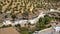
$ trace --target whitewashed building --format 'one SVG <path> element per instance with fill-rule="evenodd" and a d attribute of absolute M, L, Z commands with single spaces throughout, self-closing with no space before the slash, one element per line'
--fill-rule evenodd
<path fill-rule="evenodd" d="M 39 16 L 33 19 L 27 21 L 30 22 L 32 24 L 36 23 L 38 21 L 40 17 L 44 17 L 45 13 L 44 15 L 43 12 L 39 14 Z"/>
<path fill-rule="evenodd" d="M 50 9 L 50 12 L 55 11 L 54 9 Z"/>
<path fill-rule="evenodd" d="M 3 25 L 9 25 L 13 23 L 9 20 L 4 20 L 3 23 Z"/>
<path fill-rule="evenodd" d="M 57 26 L 54 28 L 56 32 L 60 33 L 60 27 L 58 26 Z"/>

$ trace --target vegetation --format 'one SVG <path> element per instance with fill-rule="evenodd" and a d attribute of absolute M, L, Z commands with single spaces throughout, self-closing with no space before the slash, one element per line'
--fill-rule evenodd
<path fill-rule="evenodd" d="M 0 4 L 0 12 L 2 12 L 2 6 Z"/>
<path fill-rule="evenodd" d="M 34 32 L 30 32 L 28 29 L 29 28 L 23 27 L 22 28 L 19 24 L 15 26 L 20 33 L 23 34 L 32 34 Z"/>
<path fill-rule="evenodd" d="M 13 27 L 10 25 L 6 25 L 8 26 L 4 25 L 0 27 L 1 28 L 2 28 Z"/>
<path fill-rule="evenodd" d="M 46 15 L 44 16 L 45 20 L 45 24 L 49 24 L 49 23 L 52 19 L 50 16 Z"/>
<path fill-rule="evenodd" d="M 16 16 L 14 13 L 12 16 L 13 22 L 15 20 Z"/>
<path fill-rule="evenodd" d="M 35 31 L 38 31 L 46 28 L 51 27 L 50 25 L 48 26 L 45 25 L 49 24 L 50 20 L 51 22 L 51 17 L 50 17 L 46 15 L 44 18 L 40 18 L 37 24 L 36 25 L 36 29 L 32 28 L 35 30 L 31 30 L 29 29 L 31 25 L 32 24 L 28 23 L 28 28 L 24 27 L 22 27 L 19 25 L 17 25 L 15 26 L 20 33 L 23 34 L 31 34 Z"/>
<path fill-rule="evenodd" d="M 50 27 L 50 25 L 48 26 L 45 25 L 50 24 L 49 22 L 51 21 L 51 17 L 50 17 L 46 15 L 44 18 L 40 18 L 38 22 L 36 28 L 37 26 L 37 30 L 40 30 Z"/>
<path fill-rule="evenodd" d="M 13 16 L 10 16 L 14 19 L 13 20 L 16 18 L 16 14 L 22 13 L 20 14 L 24 15 L 21 17 L 28 17 L 29 15 L 29 13 L 34 14 L 34 12 L 39 12 L 34 10 L 36 10 L 36 8 L 42 8 L 47 10 L 51 8 L 56 8 L 60 6 L 58 2 L 60 2 L 60 0 L 13 0 L 9 1 L 7 0 L 3 0 L 3 2 L 0 2 L 0 11 L 2 11 L 2 7 L 5 7 L 5 4 L 6 6 L 8 2 L 9 4 L 7 7 L 8 8 L 4 8 L 6 9 L 2 12 L 4 13 L 8 13 L 6 12 L 11 11 L 11 13 L 9 13 Z M 47 26 L 46 27 L 47 23 L 48 25 L 51 19 L 52 18 L 46 15 L 44 18 L 40 18 L 37 24 L 36 25 L 36 29 L 31 31 L 25 27 L 21 28 L 23 27 L 19 27 L 21 26 L 19 25 L 14 26 L 17 27 L 18 31 L 22 34 L 32 34 L 34 32 L 32 31 L 41 30 L 49 27 L 51 26 Z M 5 27 L 4 25 L 2 28 Z M 14 12 L 17 11 L 17 13 Z M 4 17 L 7 18 L 7 16 Z M 30 22 L 29 25 L 30 27 Z M 14 2 L 15 2 L 15 3 L 14 4 Z M 54 5 L 54 3 L 55 3 L 55 4 Z M 14 6 L 13 7 L 13 5 L 14 5 Z"/>
<path fill-rule="evenodd" d="M 25 16 L 23 14 L 27 14 L 28 14 L 28 15 L 25 15 L 28 17 L 30 12 L 32 14 L 35 14 L 36 10 L 35 12 L 36 8 L 40 8 L 47 9 L 47 10 L 51 8 L 56 8 L 60 6 L 59 4 L 58 6 L 58 3 L 60 0 L 3 0 L 3 3 L 1 0 L 0 5 L 3 7 L 5 7 L 5 5 L 10 4 L 6 7 L 8 8 L 4 8 L 6 9 L 2 12 L 7 13 L 9 11 L 11 11 L 10 15 L 11 14 L 12 16 L 12 12 L 16 14 L 22 13 L 22 14 L 23 16 L 24 18 Z M 56 3 L 54 5 L 51 3 Z M 2 9 L 0 6 L 0 11 Z M 15 5 L 14 6 L 14 7 L 11 6 Z M 14 12 L 17 11 L 17 13 Z M 6 2 L 7 2 L 7 3 L 6 4 Z M 15 2 L 15 3 L 14 4 L 14 2 Z M 49 3 L 50 3 L 50 4 L 49 5 Z M 37 10 L 37 12 L 38 12 L 38 11 Z"/>

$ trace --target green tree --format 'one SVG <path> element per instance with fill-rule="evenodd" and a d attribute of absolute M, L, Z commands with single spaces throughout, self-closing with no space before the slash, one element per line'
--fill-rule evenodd
<path fill-rule="evenodd" d="M 2 12 L 2 6 L 0 4 L 0 12 Z"/>
<path fill-rule="evenodd" d="M 38 22 L 38 25 L 36 25 L 37 29 L 35 30 L 41 30 L 49 27 L 45 26 L 45 25 L 49 24 L 49 23 L 51 19 L 52 18 L 46 15 L 44 18 L 40 18 Z"/>
<path fill-rule="evenodd" d="M 14 21 L 16 17 L 15 13 L 14 15 L 13 13 L 12 16 L 11 16 L 13 20 Z"/>
<path fill-rule="evenodd" d="M 44 15 L 45 20 L 45 24 L 48 24 L 51 20 L 51 16 L 50 18 L 47 14 L 45 17 Z"/>
<path fill-rule="evenodd" d="M 39 26 L 40 30 L 45 29 L 46 28 L 45 23 L 45 19 L 44 18 L 40 18 L 39 22 Z"/>
<path fill-rule="evenodd" d="M 27 31 L 22 31 L 21 34 L 29 34 L 29 32 Z"/>

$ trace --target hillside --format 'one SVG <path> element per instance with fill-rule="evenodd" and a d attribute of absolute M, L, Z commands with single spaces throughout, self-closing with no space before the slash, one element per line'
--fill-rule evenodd
<path fill-rule="evenodd" d="M 30 18 L 30 19 L 34 16 L 36 16 L 41 12 L 43 11 L 39 11 L 40 9 L 45 10 L 50 10 L 48 9 L 52 8 L 60 10 L 59 6 L 60 8 L 60 0 L 2 0 L 0 3 L 0 13 L 9 13 L 4 17 L 7 17 L 8 14 L 10 14 L 11 18 L 15 18 L 13 19 L 18 18 Z M 9 18 L 10 18 L 10 17 L 9 16 Z"/>

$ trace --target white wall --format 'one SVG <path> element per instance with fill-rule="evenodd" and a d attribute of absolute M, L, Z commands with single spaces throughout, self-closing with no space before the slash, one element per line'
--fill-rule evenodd
<path fill-rule="evenodd" d="M 6 20 L 2 22 L 4 23 L 2 24 L 7 25 L 11 24 L 13 23 L 9 20 Z"/>

